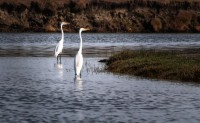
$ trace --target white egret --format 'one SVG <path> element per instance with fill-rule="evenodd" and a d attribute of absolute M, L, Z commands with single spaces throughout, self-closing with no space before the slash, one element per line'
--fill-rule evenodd
<path fill-rule="evenodd" d="M 82 48 L 82 36 L 81 35 L 82 31 L 86 31 L 91 29 L 85 28 L 80 28 L 79 32 L 80 40 L 80 46 L 78 51 L 75 57 L 74 61 L 74 65 L 75 75 L 77 76 L 81 76 L 81 71 L 83 63 Z"/>
<path fill-rule="evenodd" d="M 79 91 L 82 91 L 83 89 L 83 80 L 79 77 L 81 76 L 76 76 L 74 79 L 75 88 Z"/>
<path fill-rule="evenodd" d="M 61 25 L 61 31 L 62 35 L 61 39 L 56 46 L 55 51 L 55 57 L 57 57 L 57 64 L 58 62 L 58 55 L 60 55 L 60 64 L 61 62 L 61 55 L 63 48 L 64 39 L 64 35 L 63 28 L 62 29 L 63 25 L 66 25 L 70 23 L 62 22 Z"/>

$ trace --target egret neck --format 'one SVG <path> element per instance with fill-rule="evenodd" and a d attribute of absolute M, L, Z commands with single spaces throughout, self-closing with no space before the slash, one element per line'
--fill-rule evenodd
<path fill-rule="evenodd" d="M 80 45 L 78 53 L 80 53 L 81 55 L 82 51 L 82 38 L 81 34 L 82 30 L 79 30 L 80 41 Z"/>
<path fill-rule="evenodd" d="M 61 40 L 63 43 L 64 39 L 64 35 L 63 28 L 62 29 L 63 24 L 61 24 L 61 28 L 62 36 Z"/>

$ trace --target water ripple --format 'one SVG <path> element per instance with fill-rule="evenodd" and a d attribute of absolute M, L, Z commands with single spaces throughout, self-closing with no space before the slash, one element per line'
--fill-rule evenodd
<path fill-rule="evenodd" d="M 43 123 L 50 123 L 71 122 L 75 123 L 84 122 L 127 122 L 131 123 L 136 122 L 156 122 L 160 123 L 175 122 L 187 123 L 189 122 L 198 123 L 200 120 L 199 116 L 200 110 L 200 92 L 198 84 L 190 84 L 155 80 L 148 80 L 143 78 L 117 75 L 103 71 L 104 64 L 98 63 L 97 61 L 103 58 L 84 58 L 84 65 L 82 73 L 82 78 L 75 78 L 73 65 L 74 59 L 70 57 L 63 57 L 63 65 L 57 65 L 55 57 L 1 57 L 0 62 L 0 123 L 13 123 L 17 122 L 24 123 L 34 122 Z M 102 51 L 106 51 L 105 48 L 100 47 Z M 140 39 L 142 36 L 133 35 Z M 94 49 L 88 48 L 88 51 L 92 51 Z M 51 48 L 45 49 L 51 52 Z M 105 35 L 104 40 L 108 40 Z M 90 37 L 95 35 L 86 35 Z M 26 34 L 31 36 L 34 34 Z M 114 49 L 117 47 L 111 47 Z M 99 53 L 101 50 L 97 50 Z"/>
<path fill-rule="evenodd" d="M 184 48 L 200 49 L 200 34 L 105 34 L 101 34 L 84 34 L 83 37 L 84 41 L 83 46 L 83 52 L 86 56 L 107 57 L 114 53 L 118 52 L 124 49 L 151 49 L 174 50 L 180 50 Z M 7 33 L 0 33 L 0 56 L 33 56 L 38 57 L 45 56 L 53 56 L 55 47 L 57 42 L 60 38 L 60 34 L 56 33 L 11 33 L 13 34 Z M 65 34 L 65 38 L 63 56 L 73 56 L 77 51 L 79 47 L 79 38 L 78 34 Z"/>

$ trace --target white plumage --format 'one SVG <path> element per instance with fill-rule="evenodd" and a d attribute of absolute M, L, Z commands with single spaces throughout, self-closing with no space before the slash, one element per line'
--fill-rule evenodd
<path fill-rule="evenodd" d="M 58 57 L 59 54 L 62 53 L 63 48 L 63 44 L 64 40 L 61 39 L 56 46 L 55 51 L 55 57 Z"/>
<path fill-rule="evenodd" d="M 85 31 L 90 30 L 85 28 L 80 28 L 79 32 L 80 40 L 80 46 L 78 51 L 75 57 L 74 62 L 74 66 L 75 74 L 76 76 L 80 76 L 81 74 L 81 70 L 83 65 L 83 61 L 82 48 L 82 39 L 81 35 L 82 31 Z"/>
<path fill-rule="evenodd" d="M 62 27 L 63 27 L 63 25 L 65 25 L 69 23 L 63 22 L 61 23 L 61 32 L 62 32 L 62 37 L 61 37 L 61 40 L 58 42 L 58 44 L 56 45 L 56 48 L 55 48 L 55 57 L 58 57 L 58 55 L 62 53 L 62 50 L 63 50 L 63 43 L 64 43 L 64 33 Z M 58 59 L 57 59 L 58 60 Z M 58 62 L 58 61 L 57 62 Z M 60 62 L 61 62 L 61 61 Z"/>
<path fill-rule="evenodd" d="M 79 76 L 83 65 L 83 55 L 82 54 L 78 52 L 75 57 L 75 64 L 74 62 L 75 66 L 75 75 Z"/>

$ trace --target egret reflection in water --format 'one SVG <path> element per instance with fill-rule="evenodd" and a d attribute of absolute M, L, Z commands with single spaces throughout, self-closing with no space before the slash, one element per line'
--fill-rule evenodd
<path fill-rule="evenodd" d="M 63 65 L 61 64 L 54 64 L 54 67 L 59 70 L 62 69 L 63 69 Z"/>
<path fill-rule="evenodd" d="M 63 76 L 63 65 L 61 64 L 54 64 L 55 69 L 56 69 L 61 76 Z"/>
<path fill-rule="evenodd" d="M 81 91 L 83 90 L 83 80 L 78 76 L 77 75 L 74 79 L 74 82 L 76 90 Z"/>

